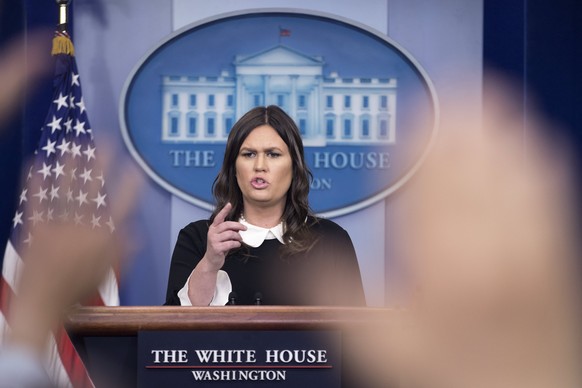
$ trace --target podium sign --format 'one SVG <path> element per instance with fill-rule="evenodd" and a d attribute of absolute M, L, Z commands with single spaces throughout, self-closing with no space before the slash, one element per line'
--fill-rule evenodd
<path fill-rule="evenodd" d="M 341 387 L 341 332 L 332 330 L 324 331 L 279 331 L 139 331 L 138 336 L 138 387 L 178 386 L 245 387 L 259 385 L 265 387 L 293 387 L 304 386 Z"/>

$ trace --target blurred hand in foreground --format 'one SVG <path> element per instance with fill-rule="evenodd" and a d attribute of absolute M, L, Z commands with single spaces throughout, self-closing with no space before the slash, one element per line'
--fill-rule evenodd
<path fill-rule="evenodd" d="M 45 215 L 45 222 L 30 222 L 31 243 L 23 247 L 22 260 L 24 264 L 11 319 L 12 333 L 12 341 L 42 350 L 48 331 L 60 322 L 67 310 L 74 304 L 82 301 L 96 291 L 99 284 L 107 276 L 113 276 L 112 270 L 127 254 L 132 245 L 131 237 L 128 228 L 128 218 L 132 212 L 141 183 L 140 176 L 134 169 L 124 168 L 118 173 L 122 183 L 114 193 L 110 193 L 109 213 L 101 216 L 99 228 L 89 222 L 91 214 L 78 207 L 73 207 L 64 194 L 60 196 L 58 201 L 50 202 L 51 210 L 43 202 L 31 201 L 34 205 L 28 207 L 23 217 L 27 219 L 36 213 Z M 78 181 L 66 175 L 60 183 L 61 193 L 66 193 L 69 188 L 74 188 Z M 29 192 L 36 192 L 41 184 L 41 177 L 30 180 L 27 186 Z M 101 181 L 95 179 L 91 183 L 88 193 L 97 192 L 101 189 Z M 109 167 L 112 162 L 111 156 L 100 154 L 100 160 Z M 48 211 L 54 212 L 54 216 L 48 217 Z M 80 217 L 84 219 L 83 223 L 77 222 Z M 106 166 L 102 171 L 112 171 Z M 72 159 L 66 165 L 75 164 Z"/>
<path fill-rule="evenodd" d="M 404 309 L 393 312 L 383 327 L 370 332 L 357 355 L 370 354 L 357 362 L 365 366 L 383 384 L 396 381 L 404 387 L 455 388 L 512 388 L 517 387 L 572 388 L 581 386 L 580 298 L 577 232 L 573 186 L 567 150 L 555 140 L 555 131 L 539 117 L 529 114 L 526 128 L 517 99 L 508 85 L 490 78 L 485 81 L 487 86 L 482 120 L 461 116 L 466 109 L 464 101 L 458 101 L 453 112 L 442 112 L 448 124 L 440 130 L 441 134 L 421 169 L 400 195 L 405 203 L 399 225 L 404 231 L 400 242 L 409 285 L 399 303 Z"/>
<path fill-rule="evenodd" d="M 48 75 L 52 67 L 52 61 L 50 55 L 50 47 L 52 35 L 50 31 L 40 30 L 35 32 L 30 32 L 26 37 L 19 37 L 12 40 L 0 49 L 0 85 L 2 85 L 0 92 L 0 132 L 2 131 L 3 125 L 17 110 L 18 106 L 22 103 L 26 92 L 32 89 L 41 76 Z"/>

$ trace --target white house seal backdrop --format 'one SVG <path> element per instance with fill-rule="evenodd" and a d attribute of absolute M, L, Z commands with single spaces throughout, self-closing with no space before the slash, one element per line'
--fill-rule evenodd
<path fill-rule="evenodd" d="M 221 16 L 181 28 L 147 54 L 129 78 L 121 100 L 121 123 L 127 145 L 138 162 L 163 187 L 195 205 L 208 209 L 213 209 L 212 183 L 218 172 L 224 153 L 224 145 L 234 122 L 253 107 L 273 104 L 281 106 L 295 119 L 306 147 L 306 160 L 314 175 L 311 186 L 310 203 L 315 212 L 328 216 L 336 216 L 357 210 L 384 198 L 400 185 L 411 175 L 436 132 L 438 105 L 434 88 L 426 73 L 414 59 L 383 34 L 345 19 L 314 13 L 282 11 L 252 11 Z M 409 143 L 421 139 L 427 144 L 411 159 Z M 426 118 L 424 127 L 419 125 L 419 117 Z"/>

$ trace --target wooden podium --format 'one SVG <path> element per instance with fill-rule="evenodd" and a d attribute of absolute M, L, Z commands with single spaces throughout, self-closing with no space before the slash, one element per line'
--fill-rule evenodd
<path fill-rule="evenodd" d="M 97 387 L 129 387 L 136 386 L 137 356 L 137 336 L 140 331 L 213 331 L 248 330 L 255 331 L 300 330 L 340 330 L 344 336 L 360 332 L 368 325 L 375 322 L 383 322 L 390 313 L 387 309 L 360 308 L 261 306 L 187 307 L 171 307 L 93 307 L 79 308 L 70 314 L 66 322 L 66 327 L 76 347 Z"/>

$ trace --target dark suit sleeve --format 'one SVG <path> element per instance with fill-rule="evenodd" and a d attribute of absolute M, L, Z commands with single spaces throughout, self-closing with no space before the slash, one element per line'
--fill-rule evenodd
<path fill-rule="evenodd" d="M 319 219 L 313 227 L 314 232 L 320 236 L 312 256 L 314 260 L 316 276 L 315 280 L 317 284 L 319 298 L 316 300 L 316 304 L 339 306 L 365 306 L 366 302 L 357 256 L 350 236 L 342 227 L 330 220 L 324 219 Z"/>
<path fill-rule="evenodd" d="M 180 301 L 177 295 L 178 291 L 183 288 L 192 271 L 203 257 L 206 250 L 206 244 L 208 228 L 208 221 L 200 221 L 190 224 L 181 230 L 178 237 L 173 253 L 170 267 L 167 292 L 165 305 L 180 305 Z"/>
<path fill-rule="evenodd" d="M 334 304 L 346 306 L 366 306 L 365 296 L 358 261 L 354 247 L 349 234 L 342 228 L 338 228 L 341 230 L 336 234 L 335 243 L 332 247 L 334 259 L 334 280 L 333 278 L 335 296 Z"/>

